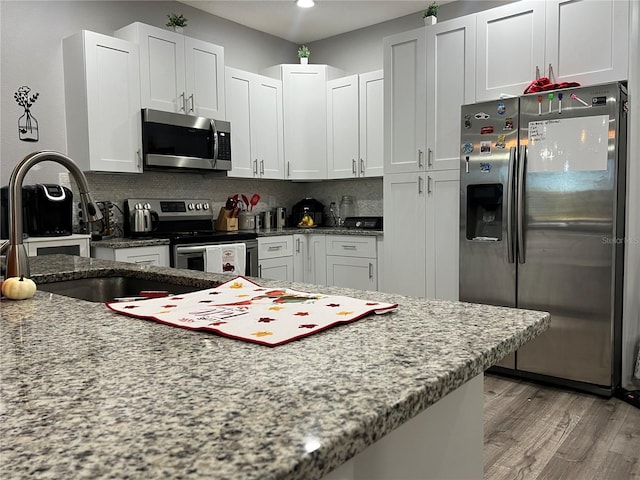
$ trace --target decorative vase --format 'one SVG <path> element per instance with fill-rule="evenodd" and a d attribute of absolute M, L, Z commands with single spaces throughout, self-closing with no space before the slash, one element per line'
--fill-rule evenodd
<path fill-rule="evenodd" d="M 300 64 L 308 64 L 308 57 L 300 57 Z"/>
<path fill-rule="evenodd" d="M 173 31 L 177 33 L 183 34 L 184 32 L 184 28 L 179 26 L 172 26 Z"/>
<path fill-rule="evenodd" d="M 425 16 L 424 18 L 424 22 L 425 26 L 428 26 L 433 25 L 437 23 L 437 17 L 432 15 L 428 16 Z"/>
<path fill-rule="evenodd" d="M 18 123 L 19 139 L 22 141 L 33 142 L 37 142 L 39 139 L 39 133 L 38 122 L 36 118 L 32 116 L 29 109 L 25 109 L 25 113 L 18 119 Z"/>

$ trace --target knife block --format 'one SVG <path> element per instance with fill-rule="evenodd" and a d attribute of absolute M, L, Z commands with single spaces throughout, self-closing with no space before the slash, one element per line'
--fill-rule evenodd
<path fill-rule="evenodd" d="M 233 214 L 233 210 L 229 210 L 222 207 L 220 210 L 218 217 L 215 223 L 215 227 L 216 231 L 238 231 L 238 218 L 230 216 Z"/>

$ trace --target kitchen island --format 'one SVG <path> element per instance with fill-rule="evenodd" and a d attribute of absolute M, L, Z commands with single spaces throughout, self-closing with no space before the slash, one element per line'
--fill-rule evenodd
<path fill-rule="evenodd" d="M 18 301 L 2 300 L 0 330 L 1 403 L 0 420 L 0 478 L 130 478 L 259 479 L 369 478 L 367 472 L 376 469 L 379 475 L 399 460 L 382 455 L 377 447 L 433 411 L 441 424 L 427 434 L 440 441 L 459 466 L 467 461 L 466 453 L 445 443 L 466 430 L 473 432 L 466 444 L 476 451 L 468 459 L 477 472 L 478 455 L 482 470 L 482 372 L 549 327 L 548 313 L 416 298 L 257 279 L 264 286 L 293 288 L 399 304 L 395 312 L 372 316 L 273 348 L 119 315 L 98 304 L 38 291 L 33 299 Z M 205 288 L 229 280 L 229 276 L 60 255 L 31 258 L 32 278 L 41 283 L 76 278 L 121 275 L 155 278 Z M 421 439 L 413 443 L 425 478 L 439 471 Z M 402 434 L 411 439 L 416 431 Z"/>

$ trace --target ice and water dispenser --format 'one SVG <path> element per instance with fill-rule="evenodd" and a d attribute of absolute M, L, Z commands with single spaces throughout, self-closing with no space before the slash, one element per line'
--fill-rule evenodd
<path fill-rule="evenodd" d="M 503 223 L 503 184 L 476 184 L 467 186 L 466 225 L 466 237 L 468 240 L 491 241 L 498 241 L 502 240 Z"/>

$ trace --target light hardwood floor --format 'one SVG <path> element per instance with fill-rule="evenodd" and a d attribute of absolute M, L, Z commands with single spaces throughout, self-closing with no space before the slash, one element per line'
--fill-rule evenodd
<path fill-rule="evenodd" d="M 484 381 L 484 479 L 489 480 L 528 480 L 533 479 L 544 480 L 621 480 L 640 479 L 640 409 L 616 398 L 607 399 L 595 396 L 498 376 L 487 374 Z"/>

